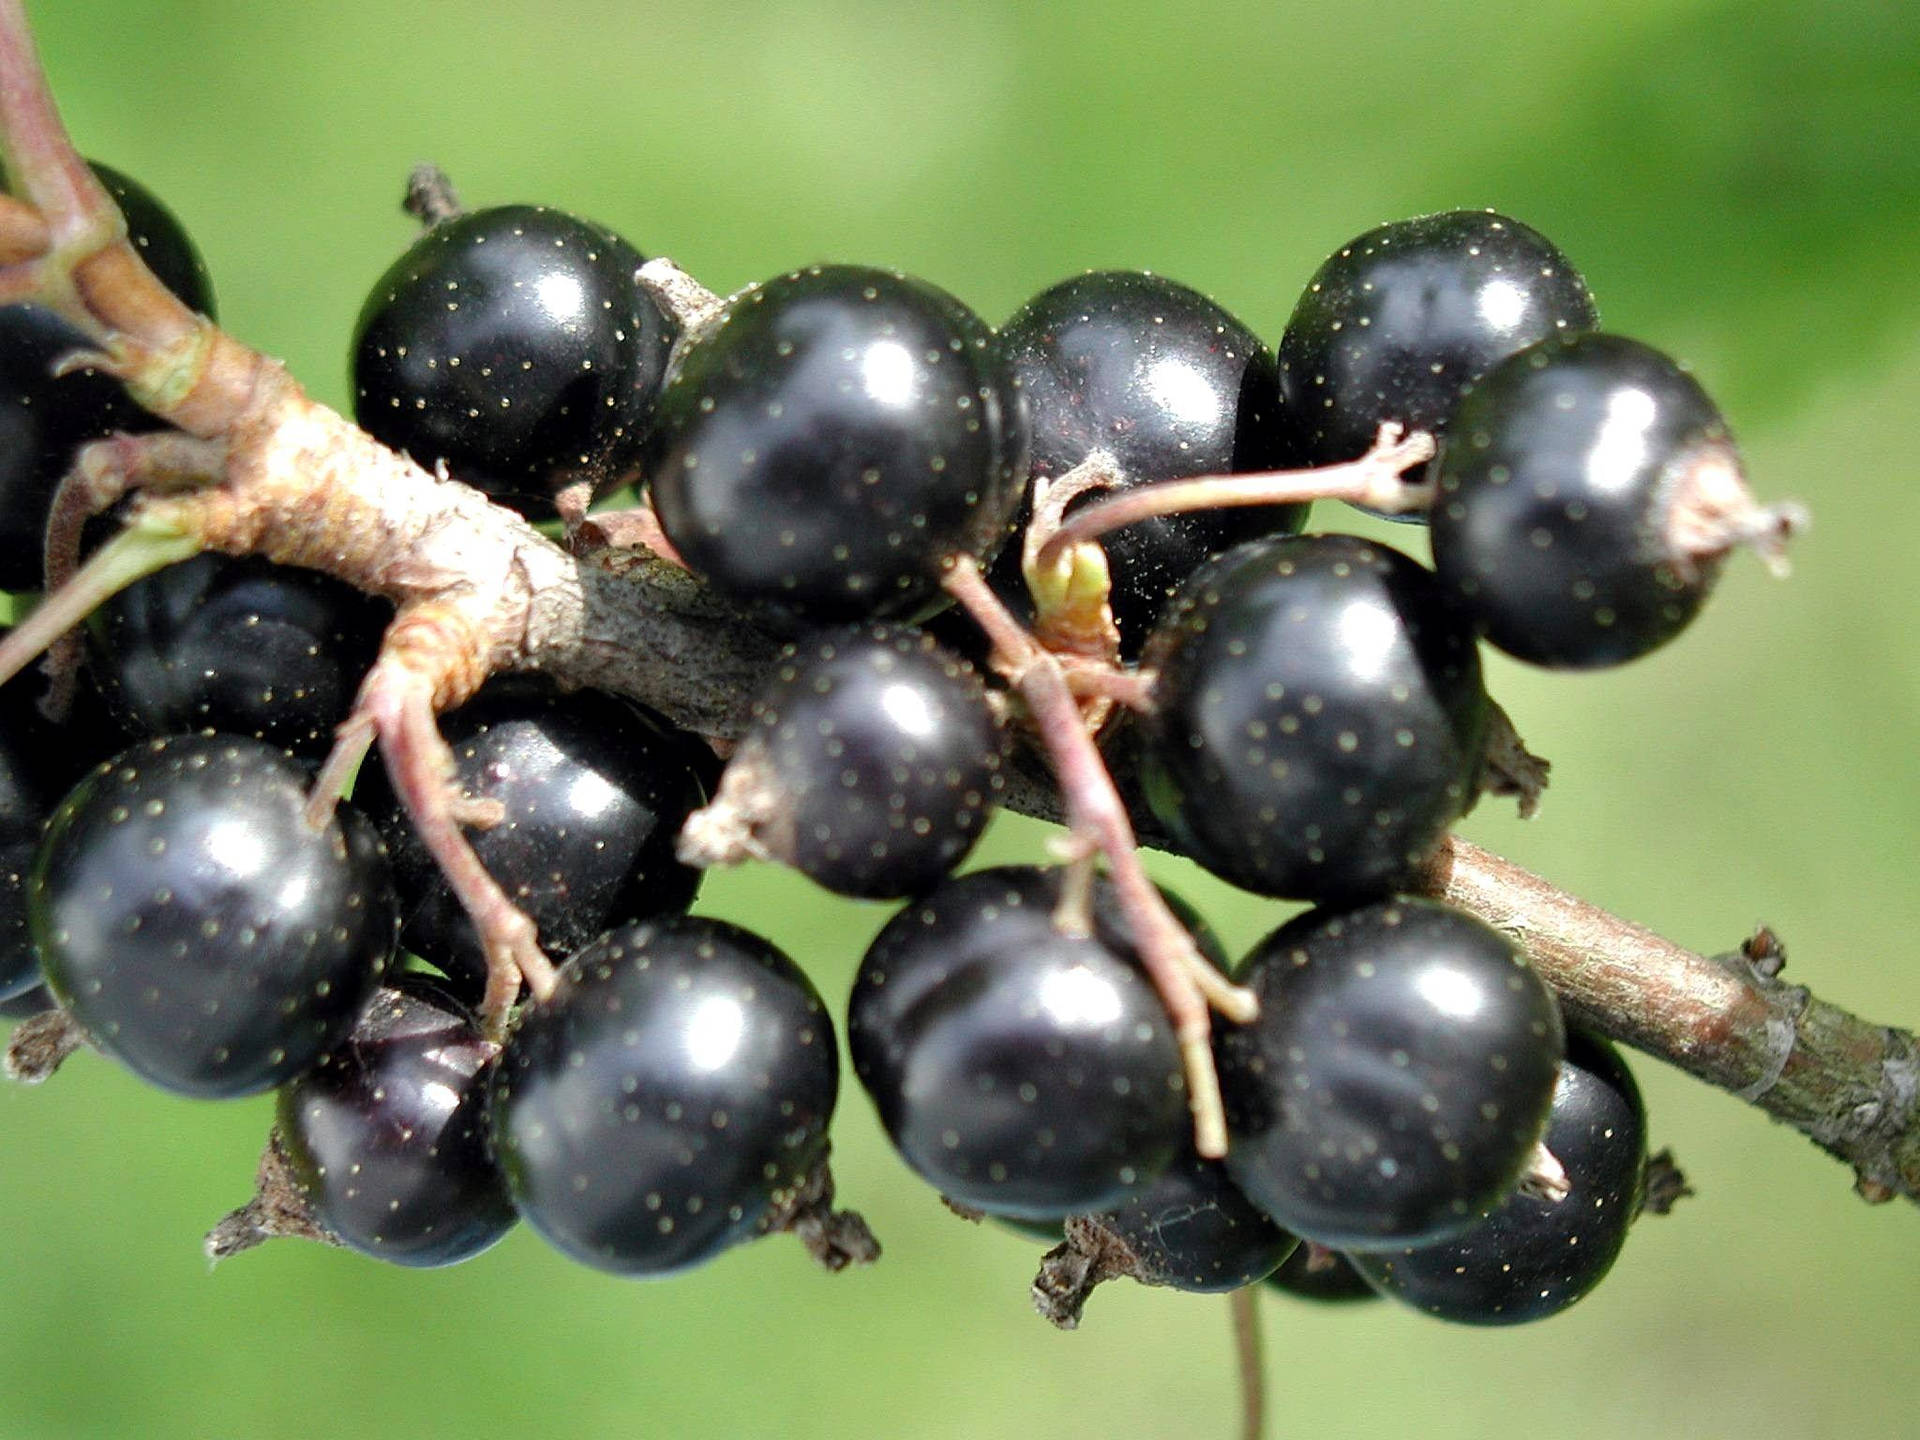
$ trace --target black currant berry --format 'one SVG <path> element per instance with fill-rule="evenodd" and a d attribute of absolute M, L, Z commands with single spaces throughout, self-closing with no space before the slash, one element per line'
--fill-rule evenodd
<path fill-rule="evenodd" d="M 125 725 L 137 734 L 158 735 L 208 728 L 251 736 L 310 758 L 324 757 L 376 653 L 391 607 L 329 576 L 259 560 L 204 553 L 136 582 L 105 603 L 89 621 L 89 662 L 102 693 Z"/>
<path fill-rule="evenodd" d="M 0 1019 L 15 1020 L 22 1019 L 57 1008 L 57 1002 L 43 984 L 36 983 L 0 1001 Z"/>
<path fill-rule="evenodd" d="M 754 853 L 791 865 L 835 893 L 875 899 L 923 892 L 951 872 L 977 842 L 1003 784 L 1009 742 L 974 671 L 916 630 L 870 627 L 832 631 L 786 649 L 769 686 L 754 700 L 752 723 L 726 768 L 715 802 L 689 824 L 680 851 L 703 864 L 730 863 Z"/>
<path fill-rule="evenodd" d="M 23 304 L 0 308 L 0 590 L 38 590 L 43 584 L 43 539 L 53 495 L 78 446 L 116 431 L 137 432 L 156 428 L 158 423 L 131 401 L 117 381 L 86 367 L 55 379 L 51 368 L 66 356 L 89 348 L 81 332 L 42 306 Z M 191 308 L 211 317 L 215 311 L 212 287 L 203 262 L 179 222 L 154 196 L 130 179 L 97 162 L 91 166 L 125 215 L 130 241 L 163 284 Z"/>
<path fill-rule="evenodd" d="M 375 437 L 430 469 L 436 466 L 533 518 L 551 517 L 555 493 L 583 482 L 596 493 L 623 481 L 634 470 L 677 328 L 633 279 L 644 258 L 618 235 L 563 212 L 537 206 L 507 205 L 456 215 L 433 226 L 376 282 L 360 314 L 351 351 L 356 420 Z"/>
<path fill-rule="evenodd" d="M 38 959 L 27 923 L 27 881 L 45 820 L 63 796 L 65 785 L 51 782 L 55 773 L 48 762 L 63 752 L 58 731 L 37 714 L 29 687 L 12 684 L 0 689 L 0 1001 L 33 989 L 41 983 Z"/>
<path fill-rule="evenodd" d="M 892 272 L 851 266 L 824 266 L 791 273 L 733 297 L 717 322 L 686 345 L 663 392 L 648 467 L 652 501 L 667 537 L 692 568 L 729 593 L 829 621 L 908 615 L 928 608 L 945 561 L 957 552 L 985 558 L 1003 543 L 1026 477 L 1025 411 L 987 326 L 961 302 L 930 284 Z"/>
<path fill-rule="evenodd" d="M 1396 421 L 1408 429 L 1440 434 L 1464 390 L 1501 359 L 1549 335 L 1592 329 L 1598 319 L 1586 284 L 1560 251 L 1534 229 L 1491 211 L 1450 211 L 1382 225 L 1354 239 L 1322 264 L 1297 304 L 1279 345 L 1281 388 L 1314 464 L 1327 464 L 1355 458 L 1369 449 L 1382 422 Z"/>
<path fill-rule="evenodd" d="M 1217 1048 L 1231 1140 L 1226 1165 L 1241 1190 L 1276 1222 L 1321 1245 L 1349 1250 L 1428 1244 L 1462 1231 L 1512 1190 L 1529 1163 L 1546 1118 L 1564 1044 L 1555 999 L 1510 941 L 1475 919 L 1434 902 L 1401 898 L 1346 912 L 1314 910 L 1291 921 L 1255 948 L 1239 978 L 1260 997 L 1261 1017 L 1247 1027 L 1222 1026 Z"/>
<path fill-rule="evenodd" d="M 560 692 L 548 682 L 525 676 L 490 681 L 472 701 L 442 717 L 441 730 L 455 756 L 455 781 L 471 799 L 496 801 L 504 810 L 498 824 L 466 832 L 477 856 L 511 899 L 534 921 L 544 950 L 557 959 L 569 955 L 617 923 L 686 910 L 702 876 L 673 855 L 676 835 L 688 815 L 706 800 L 704 744 L 629 701 L 598 691 Z M 368 767 L 355 796 L 388 844 L 404 919 L 403 944 L 448 975 L 462 993 L 477 1001 L 488 975 L 484 952 L 470 919 L 416 833 L 381 767 Z"/>
<path fill-rule="evenodd" d="M 518 1217 L 490 1151 L 486 1107 L 492 1062 L 500 1047 L 486 1040 L 458 1002 L 420 974 L 406 974 L 375 994 L 346 1040 L 278 1093 L 277 1124 L 293 1177 L 316 1218 L 351 1249 L 394 1263 L 418 1268 L 454 1264 L 482 1252 L 508 1231 Z"/>
<path fill-rule="evenodd" d="M 1189 1144 L 1181 1156 L 1156 1178 L 1114 1208 L 1093 1217 L 1102 1230 L 1125 1245 L 1132 1256 L 1134 1277 L 1144 1283 L 1196 1293 L 1224 1293 L 1256 1282 L 1272 1272 L 1300 1243 L 1297 1237 L 1279 1227 L 1240 1192 L 1221 1162 L 1203 1158 Z"/>
<path fill-rule="evenodd" d="M 1063 897 L 1060 872 L 1008 866 L 957 877 L 903 910 L 879 933 L 862 962 L 850 1001 L 849 1042 L 853 1063 L 898 1151 L 913 1169 L 950 1199 L 985 1212 L 1039 1219 L 1105 1210 L 1163 1170 L 1178 1151 L 1189 1120 L 1179 1053 L 1162 1005 L 1139 967 L 1107 881 L 1094 885 L 1088 934 L 1055 918 Z"/>
<path fill-rule="evenodd" d="M 1030 407 L 1030 471 L 1033 476 L 1056 479 L 1100 449 L 1113 456 L 1125 477 L 1120 488 L 1191 476 L 1287 468 L 1294 448 L 1272 353 L 1238 319 L 1197 291 L 1150 273 L 1113 271 L 1089 273 L 1057 284 L 1029 301 L 1000 331 L 999 342 Z M 1310 507 L 1295 505 L 1204 510 L 1140 521 L 1102 536 L 1114 581 L 1110 600 L 1125 655 L 1134 658 L 1176 585 L 1212 554 L 1252 536 L 1299 531 Z M 1004 548 L 990 575 L 997 591 L 1022 614 L 1031 609 L 1015 543 Z"/>
<path fill-rule="evenodd" d="M 1157 670 L 1153 710 L 1142 726 L 1142 780 L 1147 803 L 1186 853 L 1225 879 L 1261 894 L 1308 899 L 1357 898 L 1400 886 L 1474 799 L 1482 766 L 1489 713 L 1472 626 L 1425 569 L 1393 549 L 1351 536 L 1260 539 L 1232 550 L 1193 575 L 1148 647 L 1147 664 Z"/>
<path fill-rule="evenodd" d="M 1560 667 L 1597 667 L 1629 661 L 1670 640 L 1693 619 L 1720 569 L 1720 553 L 1695 546 L 1702 525 L 1745 500 L 1738 456 L 1718 409 L 1694 379 L 1667 356 L 1635 340 L 1595 333 L 1545 341 L 1502 363 L 1470 391 L 1434 466 L 1439 488 L 1431 516 L 1435 565 L 1441 579 L 1478 618 L 1489 641 L 1525 661 Z"/>
<path fill-rule="evenodd" d="M 1358 1271 L 1346 1255 L 1316 1245 L 1302 1244 L 1266 1279 L 1266 1284 L 1274 1290 L 1295 1298 L 1328 1303 L 1378 1299 L 1378 1293 Z"/>
<path fill-rule="evenodd" d="M 29 920 L 49 986 L 98 1047 L 156 1085 L 187 1095 L 222 1098 L 270 1089 L 308 1067 L 348 1032 L 394 950 L 397 920 L 383 852 L 370 826 L 346 806 L 321 829 L 306 820 L 305 774 L 290 757 L 258 740 L 209 733 L 147 741 L 102 764 L 65 799 L 49 820 L 28 887 Z"/>
<path fill-rule="evenodd" d="M 1512 1193 L 1469 1230 L 1431 1247 L 1353 1255 L 1353 1264 L 1380 1292 L 1442 1319 L 1477 1325 L 1518 1324 L 1557 1315 L 1590 1292 L 1606 1276 L 1622 1249 L 1638 1209 L 1646 1161 L 1645 1113 L 1637 1087 L 1619 1054 L 1606 1042 L 1571 1032 L 1542 1141 L 1565 1169 L 1569 1192 L 1557 1201 L 1524 1193 Z"/>
<path fill-rule="evenodd" d="M 523 1218 L 546 1239 L 581 1263 L 617 1274 L 660 1274 L 694 1265 L 763 1232 L 825 1154 L 827 1127 L 837 1093 L 838 1063 L 831 1022 L 812 986 L 788 957 L 760 937 L 717 920 L 680 917 L 623 927 L 597 940 L 561 968 L 562 987 L 551 1001 L 529 1008 L 499 1060 L 494 1083 L 492 1121 L 496 1150 Z"/>

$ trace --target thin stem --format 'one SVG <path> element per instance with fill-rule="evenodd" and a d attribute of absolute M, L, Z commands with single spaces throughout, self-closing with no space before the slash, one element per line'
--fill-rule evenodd
<path fill-rule="evenodd" d="M 1235 1347 L 1241 1422 L 1241 1440 L 1260 1440 L 1265 1431 L 1265 1392 L 1262 1335 L 1256 1287 L 1244 1286 L 1228 1295 Z"/>
<path fill-rule="evenodd" d="M 1067 547 L 1087 543 L 1112 530 L 1148 518 L 1196 510 L 1255 505 L 1302 503 L 1331 498 L 1393 514 L 1427 508 L 1433 499 L 1431 483 L 1405 481 L 1403 471 L 1432 459 L 1435 442 L 1424 432 L 1403 433 L 1398 424 L 1383 424 L 1373 447 L 1357 460 L 1314 469 L 1203 476 L 1143 485 L 1088 506 L 1066 519 L 1038 549 L 1033 561 L 1038 568 L 1052 565 Z"/>
<path fill-rule="evenodd" d="M 1057 660 L 1034 643 L 1002 605 L 969 557 L 962 556 L 948 571 L 945 587 L 993 640 L 998 657 L 1029 708 L 1034 728 L 1045 747 L 1073 832 L 1091 839 L 1107 859 L 1110 876 L 1143 964 L 1166 1006 L 1182 1056 L 1199 1153 L 1213 1159 L 1225 1154 L 1227 1140 L 1223 1107 L 1210 1044 L 1211 1022 L 1196 968 L 1206 964 L 1140 863 L 1131 823 L 1104 761 L 1085 726 Z M 1234 1006 L 1236 1019 L 1250 1017 L 1256 1007 L 1250 993 L 1222 982 L 1221 996 Z"/>

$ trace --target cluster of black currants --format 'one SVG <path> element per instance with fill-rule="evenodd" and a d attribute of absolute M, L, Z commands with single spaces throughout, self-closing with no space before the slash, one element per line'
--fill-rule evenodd
<path fill-rule="evenodd" d="M 953 1204 L 1054 1236 L 1035 1294 L 1045 1314 L 1072 1325 L 1090 1286 L 1113 1275 L 1210 1292 L 1297 1272 L 1315 1287 L 1339 1251 L 1371 1286 L 1450 1319 L 1499 1324 L 1557 1313 L 1606 1274 L 1646 1193 L 1646 1126 L 1632 1077 L 1604 1041 L 1566 1032 L 1553 996 L 1509 938 L 1414 891 L 1423 867 L 1480 793 L 1511 783 L 1510 731 L 1482 685 L 1480 640 L 1546 666 L 1609 666 L 1666 643 L 1696 612 L 1731 544 L 1773 541 L 1786 521 L 1752 504 L 1719 412 L 1687 372 L 1647 345 L 1599 331 L 1585 282 L 1543 236 L 1493 212 L 1455 212 L 1379 227 L 1339 250 L 1309 283 L 1275 353 L 1212 300 L 1146 272 L 1090 273 L 1045 290 L 997 330 L 934 285 L 875 268 L 815 266 L 715 300 L 600 227 L 536 206 L 465 211 L 429 187 L 424 235 L 373 288 L 353 340 L 356 420 L 379 440 L 586 545 L 610 498 L 635 492 L 651 543 L 791 640 L 728 757 L 625 700 L 509 676 L 444 718 L 460 821 L 481 863 L 563 964 L 554 993 L 488 1014 L 489 956 L 403 796 L 371 769 L 336 809 L 307 786 L 381 641 L 382 605 L 322 577 L 206 555 L 134 584 L 91 621 L 86 692 L 58 746 L 24 703 L 6 709 L 0 784 L 8 872 L 0 998 L 50 995 L 88 1043 L 185 1095 L 280 1094 L 261 1196 L 215 1232 L 224 1251 L 273 1233 L 312 1233 L 406 1265 L 463 1260 L 522 1218 L 571 1257 L 616 1274 L 676 1271 L 769 1230 L 792 1230 L 833 1266 L 878 1253 L 855 1217 L 833 1213 L 825 1154 L 839 1077 L 834 1022 L 800 966 L 758 934 L 689 914 L 702 867 L 754 857 L 792 865 L 839 895 L 906 901 L 861 962 L 846 1025 L 855 1070 L 904 1160 Z M 1164 896 L 1216 988 L 1242 987 L 1246 1023 L 1217 1023 L 1209 1055 L 1231 1140 L 1222 1159 L 1195 1132 L 1196 1076 L 1125 878 L 1138 861 L 1080 823 L 1071 738 L 1039 697 L 1051 675 L 1071 698 L 1073 724 L 1139 772 L 1134 819 L 1238 887 L 1311 905 L 1231 967 L 1198 915 Z M 72 342 L 52 334 L 35 353 L 9 342 L 0 519 L 36 535 L 76 443 L 134 423 L 113 393 L 49 371 Z M 957 874 L 1034 734 L 1059 771 L 1073 859 Z M 1428 519 L 1433 569 L 1379 542 L 1301 532 L 1319 495 Z M 213 302 L 170 217 L 124 185 L 115 189 L 157 271 L 202 312 Z M 71 790 L 39 759 L 98 729 L 103 760 Z M 20 336 L 45 317 L 0 312 Z"/>

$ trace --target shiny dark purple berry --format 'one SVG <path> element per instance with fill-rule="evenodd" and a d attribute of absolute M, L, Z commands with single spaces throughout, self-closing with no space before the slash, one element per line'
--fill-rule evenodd
<path fill-rule="evenodd" d="M 1663 354 L 1633 339 L 1596 333 L 1549 340 L 1503 362 L 1470 392 L 1433 468 L 1439 487 L 1431 517 L 1435 565 L 1441 580 L 1477 618 L 1490 642 L 1525 661 L 1559 667 L 1597 667 L 1629 661 L 1671 640 L 1697 613 L 1720 569 L 1721 556 L 1689 549 L 1698 522 L 1744 498 L 1739 458 L 1718 409 L 1693 377 Z"/>
<path fill-rule="evenodd" d="M 757 854 L 790 864 L 835 893 L 866 898 L 897 897 L 926 891 L 954 869 L 977 842 L 1001 790 L 1009 742 L 973 669 L 913 629 L 869 628 L 833 630 L 787 649 L 769 685 L 754 701 L 752 723 L 726 768 L 715 803 L 694 820 L 682 852 L 692 849 L 709 863 Z"/>
<path fill-rule="evenodd" d="M 943 564 L 955 554 L 989 557 L 1004 540 L 1026 477 L 1024 408 L 986 325 L 960 301 L 928 283 L 885 270 L 823 265 L 783 276 L 734 296 L 717 322 L 686 345 L 661 397 L 648 468 L 652 502 L 667 536 L 691 567 L 728 593 L 827 621 L 912 615 L 934 600 Z"/>
<path fill-rule="evenodd" d="M 158 428 L 160 424 L 130 400 L 118 382 L 88 367 L 54 378 L 53 365 L 88 346 L 81 332 L 40 305 L 24 304 L 0 308 L 0 590 L 37 591 L 43 584 L 43 537 L 54 492 L 80 445 L 116 431 L 139 432 Z M 126 217 L 129 240 L 162 283 L 189 307 L 211 317 L 215 311 L 212 285 L 200 256 L 177 219 L 145 187 L 96 162 L 92 167 Z"/>
<path fill-rule="evenodd" d="M 1279 1224 L 1321 1245 L 1350 1250 L 1429 1244 L 1459 1233 L 1512 1190 L 1529 1163 L 1545 1122 L 1563 1047 L 1562 1026 L 1553 996 L 1509 940 L 1473 918 L 1432 901 L 1401 898 L 1346 912 L 1315 910 L 1293 920 L 1255 947 L 1238 979 L 1258 994 L 1262 1015 L 1248 1027 L 1223 1026 L 1216 1047 L 1231 1139 L 1226 1165 L 1242 1191 Z"/>
<path fill-rule="evenodd" d="M 1358 898 L 1401 886 L 1475 797 L 1483 760 L 1489 709 L 1471 624 L 1423 567 L 1388 547 L 1349 536 L 1307 536 L 1253 541 L 1219 558 L 1191 577 L 1148 648 L 1147 664 L 1157 670 L 1153 711 L 1142 726 L 1142 780 L 1147 803 L 1184 852 L 1224 878 L 1258 893 L 1305 899 Z"/>
<path fill-rule="evenodd" d="M 316 1217 L 349 1248 L 392 1263 L 423 1268 L 457 1263 L 485 1250 L 503 1236 L 518 1218 L 488 1144 L 487 1095 L 497 1045 L 485 1039 L 457 1001 L 420 975 L 409 973 L 375 994 L 346 1040 L 278 1093 L 277 1123 L 292 1175 Z"/>
<path fill-rule="evenodd" d="M 1102 1230 L 1125 1245 L 1131 1256 L 1133 1277 L 1145 1283 L 1196 1293 L 1219 1293 L 1238 1289 L 1270 1274 L 1300 1243 L 1297 1237 L 1277 1225 L 1238 1190 L 1221 1162 L 1202 1158 L 1191 1145 L 1155 1179 L 1114 1207 L 1093 1218 Z"/>
<path fill-rule="evenodd" d="M 1572 1032 L 1553 1096 L 1543 1142 L 1565 1169 L 1570 1191 L 1555 1201 L 1523 1192 L 1509 1195 L 1472 1228 L 1438 1244 L 1413 1250 L 1354 1254 L 1353 1264 L 1380 1292 L 1441 1319 L 1475 1325 L 1508 1325 L 1548 1318 L 1570 1307 L 1600 1283 L 1620 1254 L 1638 1210 L 1646 1161 L 1645 1111 L 1635 1082 L 1617 1051 L 1603 1041 Z"/>
<path fill-rule="evenodd" d="M 88 623 L 89 664 L 107 702 L 130 731 L 153 736 L 207 728 L 255 737 L 314 760 L 325 756 L 377 651 L 392 607 L 318 572 L 207 552 L 136 582 L 106 602 Z"/>
<path fill-rule="evenodd" d="M 893 1142 L 909 1166 L 951 1200 L 991 1213 L 1043 1219 L 1106 1209 L 1164 1169 L 1177 1153 L 1189 1120 L 1181 1064 L 1171 1025 L 1135 957 L 1105 880 L 1093 887 L 1090 934 L 1055 918 L 1063 899 L 1059 871 L 1007 866 L 958 877 L 902 910 L 878 935 L 861 964 L 850 1003 L 849 1044 L 854 1066 Z"/>
<path fill-rule="evenodd" d="M 1266 1278 L 1266 1285 L 1293 1298 L 1328 1303 L 1378 1299 L 1378 1293 L 1358 1271 L 1346 1255 L 1319 1246 L 1303 1244 Z"/>
<path fill-rule="evenodd" d="M 1313 463 L 1329 464 L 1365 453 L 1383 421 L 1437 434 L 1448 429 L 1448 417 L 1469 385 L 1503 358 L 1545 337 L 1593 328 L 1598 318 L 1586 284 L 1560 251 L 1536 230 L 1492 211 L 1461 210 L 1388 223 L 1353 239 L 1321 265 L 1297 304 L 1279 345 L 1281 387 Z"/>
<path fill-rule="evenodd" d="M 517 676 L 491 681 L 472 701 L 442 717 L 441 729 L 455 757 L 455 781 L 470 799 L 498 802 L 503 812 L 498 824 L 465 832 L 477 855 L 508 896 L 534 921 L 547 954 L 563 959 L 618 923 L 684 911 L 692 902 L 702 875 L 674 858 L 674 839 L 687 816 L 707 798 L 702 776 L 712 760 L 702 743 L 629 701 L 598 691 L 561 692 L 544 680 Z M 446 973 L 462 993 L 477 1002 L 487 980 L 485 957 L 471 921 L 413 828 L 381 767 L 368 767 L 355 796 L 388 844 L 404 919 L 403 944 Z"/>
<path fill-rule="evenodd" d="M 1157 275 L 1132 271 L 1092 272 L 1058 283 L 1030 301 L 1003 326 L 998 340 L 1030 407 L 1032 475 L 1054 480 L 1100 449 L 1113 456 L 1126 477 L 1122 489 L 1173 478 L 1285 468 L 1292 460 L 1293 443 L 1271 351 L 1233 315 L 1199 292 Z M 1210 509 L 1140 521 L 1102 536 L 1113 578 L 1111 602 L 1124 654 L 1135 658 L 1174 588 L 1209 556 L 1245 538 L 1300 530 L 1309 506 Z M 1030 610 L 1017 543 L 1004 548 L 989 577 L 1019 614 Z"/>
<path fill-rule="evenodd" d="M 356 420 L 375 437 L 430 469 L 443 464 L 451 475 L 536 519 L 551 516 L 557 491 L 582 483 L 597 493 L 632 477 L 677 328 L 633 279 L 644 258 L 616 234 L 565 213 L 539 206 L 509 205 L 462 213 L 432 226 L 375 284 L 360 314 L 351 351 Z"/>
<path fill-rule="evenodd" d="M 524 1219 L 547 1240 L 581 1263 L 617 1274 L 660 1274 L 693 1266 L 765 1231 L 824 1155 L 839 1076 L 832 1024 L 813 987 L 788 957 L 760 937 L 718 920 L 681 917 L 615 929 L 567 962 L 556 997 L 528 1009 L 500 1059 L 494 1082 L 492 1124 L 497 1153 Z"/>
<path fill-rule="evenodd" d="M 49 821 L 28 886 L 29 920 L 48 984 L 98 1047 L 156 1085 L 187 1095 L 220 1098 L 271 1089 L 309 1066 L 347 1034 L 393 952 L 398 923 L 383 851 L 371 827 L 346 805 L 318 829 L 306 819 L 305 774 L 289 756 L 257 740 L 206 733 L 144 742 L 103 763 L 64 800 Z"/>
<path fill-rule="evenodd" d="M 0 1019 L 13 1020 L 24 1019 L 43 1012 L 57 1008 L 57 1002 L 43 984 L 36 982 L 0 1001 Z"/>

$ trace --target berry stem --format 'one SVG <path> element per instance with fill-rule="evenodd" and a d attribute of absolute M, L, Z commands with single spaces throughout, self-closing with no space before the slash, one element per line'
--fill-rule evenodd
<path fill-rule="evenodd" d="M 1240 1406 L 1242 1440 L 1260 1440 L 1265 1432 L 1265 1391 L 1262 1336 L 1256 1286 L 1244 1286 L 1228 1294 L 1228 1300 L 1235 1347 Z"/>
<path fill-rule="evenodd" d="M 1068 817 L 1070 829 L 1090 839 L 1104 856 L 1140 956 L 1167 1009 L 1182 1053 L 1199 1153 L 1214 1159 L 1225 1154 L 1227 1141 L 1224 1113 L 1210 1042 L 1209 998 L 1240 1024 L 1258 1012 L 1251 994 L 1217 976 L 1206 982 L 1201 973 L 1211 971 L 1141 865 L 1130 820 L 1099 751 L 1088 731 L 1058 661 L 1029 637 L 996 596 L 970 557 L 960 556 L 948 570 L 944 586 L 992 639 L 998 664 L 1026 702 L 1034 728 L 1046 750 Z"/>
<path fill-rule="evenodd" d="M 45 255 L 52 243 L 50 230 L 40 213 L 29 205 L 10 196 L 0 196 L 0 266 L 11 266 L 38 259 Z"/>
<path fill-rule="evenodd" d="M 1068 547 L 1085 544 L 1110 531 L 1144 519 L 1190 511 L 1248 505 L 1290 504 L 1331 498 L 1393 514 L 1428 508 L 1433 496 L 1431 481 L 1406 481 L 1402 472 L 1431 459 L 1436 450 L 1432 438 L 1423 432 L 1403 433 L 1398 424 L 1383 424 L 1372 448 L 1356 460 L 1314 469 L 1202 476 L 1143 485 L 1110 499 L 1091 504 L 1065 520 L 1037 549 L 1032 564 L 1042 571 L 1057 564 Z"/>

